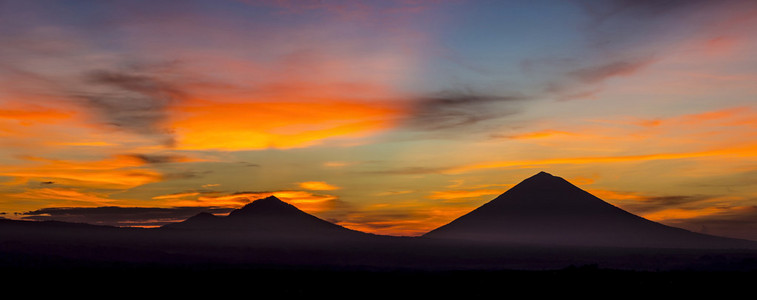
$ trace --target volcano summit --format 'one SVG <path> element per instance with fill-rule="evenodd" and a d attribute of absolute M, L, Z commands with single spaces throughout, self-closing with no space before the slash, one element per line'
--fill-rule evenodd
<path fill-rule="evenodd" d="M 540 172 L 520 183 L 491 201 L 461 217 L 424 235 L 425 238 L 467 240 L 500 243 L 530 244 L 564 246 L 654 247 L 663 248 L 719 248 L 742 247 L 753 244 L 748 241 L 706 235 L 668 226 L 648 220 L 625 211 L 602 200 L 561 178 L 544 172 Z"/>
<path fill-rule="evenodd" d="M 223 217 L 205 213 L 198 214 L 184 221 L 163 226 L 164 229 L 188 232 L 192 231 L 217 237 L 230 234 L 237 238 L 240 234 L 247 238 L 274 238 L 297 239 L 323 239 L 348 238 L 370 236 L 368 234 L 346 228 L 319 218 L 303 211 L 288 203 L 282 201 L 274 196 L 270 196 L 266 198 L 256 200 L 241 208 L 233 210 L 228 216 Z"/>

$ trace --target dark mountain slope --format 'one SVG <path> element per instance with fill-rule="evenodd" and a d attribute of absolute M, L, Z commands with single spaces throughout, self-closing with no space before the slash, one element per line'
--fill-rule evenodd
<path fill-rule="evenodd" d="M 201 213 L 182 222 L 165 225 L 161 229 L 168 229 L 209 233 L 215 235 L 223 235 L 227 234 L 242 235 L 252 238 L 300 238 L 313 239 L 324 238 L 331 239 L 364 236 L 370 235 L 368 234 L 345 228 L 304 212 L 292 205 L 282 201 L 274 196 L 257 200 L 231 212 L 228 216 L 221 217 L 206 213 Z"/>
<path fill-rule="evenodd" d="M 706 235 L 668 226 L 648 220 L 625 211 L 606 202 L 575 186 L 562 178 L 542 172 L 525 180 L 491 201 L 461 217 L 424 235 L 426 238 L 472 240 L 488 242 L 588 246 L 688 248 L 734 248 L 755 247 L 755 242 Z"/>

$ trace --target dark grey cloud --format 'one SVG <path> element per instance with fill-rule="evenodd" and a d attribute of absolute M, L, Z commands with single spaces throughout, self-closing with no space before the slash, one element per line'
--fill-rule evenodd
<path fill-rule="evenodd" d="M 716 197 L 712 195 L 665 195 L 663 196 L 645 196 L 631 202 L 626 202 L 622 203 L 622 208 L 636 214 L 644 214 L 671 208 L 692 207 L 696 207 L 698 203 Z"/>
<path fill-rule="evenodd" d="M 159 226 L 170 223 L 184 220 L 201 212 L 206 212 L 214 214 L 225 214 L 230 212 L 232 208 L 215 207 L 210 206 L 206 207 L 183 207 L 161 208 L 139 207 L 79 207 L 45 208 L 22 213 L 21 215 L 23 219 L 41 221 L 52 220 L 68 222 L 83 223 L 114 226 Z"/>
<path fill-rule="evenodd" d="M 256 163 L 253 163 L 245 161 L 240 161 L 236 163 L 244 167 L 261 167 L 261 165 Z"/>
<path fill-rule="evenodd" d="M 677 227 L 701 233 L 736 238 L 748 239 L 757 241 L 757 206 L 738 206 L 725 204 L 716 207 L 719 211 L 701 216 L 676 219 L 666 219 L 659 222 L 667 225 Z M 717 195 L 667 195 L 663 196 L 650 196 L 634 201 L 628 201 L 619 206 L 625 210 L 638 215 L 642 215 L 670 209 L 690 210 L 693 214 L 705 207 L 711 207 L 708 201 L 719 196 Z"/>
<path fill-rule="evenodd" d="M 147 164 L 158 164 L 179 162 L 186 161 L 188 157 L 181 155 L 167 155 L 145 154 L 128 154 L 127 156 L 135 158 Z"/>
<path fill-rule="evenodd" d="M 642 1 L 620 0 L 614 1 L 576 0 L 577 4 L 586 15 L 582 30 L 586 42 L 584 51 L 573 53 L 565 52 L 566 56 L 534 57 L 524 57 L 521 66 L 522 72 L 539 74 L 538 78 L 546 78 L 534 92 L 516 88 L 514 93 L 500 94 L 491 94 L 478 91 L 448 92 L 419 99 L 415 114 L 409 123 L 414 128 L 426 130 L 444 130 L 449 131 L 459 128 L 470 129 L 470 125 L 479 125 L 487 121 L 517 114 L 532 100 L 553 98 L 559 100 L 588 99 L 601 92 L 606 81 L 615 78 L 633 75 L 652 65 L 665 50 L 660 48 L 664 43 L 655 42 L 680 34 L 693 33 L 695 29 L 688 29 L 683 22 L 691 22 L 689 18 L 678 18 L 690 13 L 700 6 L 707 5 L 706 1 Z M 697 26 L 702 24 L 693 22 Z"/>
<path fill-rule="evenodd" d="M 683 219 L 665 220 L 664 223 L 673 226 L 679 227 L 693 231 L 708 234 L 737 238 L 753 240 L 757 241 L 757 206 L 744 206 L 746 207 L 728 208 L 719 213 L 698 217 Z"/>
<path fill-rule="evenodd" d="M 580 8 L 585 12 L 587 19 L 583 26 L 589 46 L 599 51 L 591 54 L 617 57 L 618 54 L 655 55 L 659 53 L 672 42 L 685 41 L 689 39 L 716 38 L 724 34 L 722 24 L 739 17 L 739 13 L 757 9 L 757 1 L 727 0 L 718 1 L 700 0 L 585 0 L 575 0 Z M 649 45 L 657 48 L 648 48 Z"/>
<path fill-rule="evenodd" d="M 640 212 L 644 213 L 673 208 L 677 208 L 691 206 L 695 206 L 696 203 L 713 198 L 713 196 L 701 195 L 669 195 L 665 196 L 655 196 L 647 197 L 641 202 L 640 202 L 638 207 Z"/>
<path fill-rule="evenodd" d="M 516 104 L 529 98 L 519 94 L 502 95 L 483 93 L 471 90 L 459 91 L 444 92 L 416 99 L 411 116 L 406 125 L 416 129 L 432 131 L 437 130 L 448 130 L 457 129 L 479 124 L 485 121 L 505 117 L 520 112 Z"/>
<path fill-rule="evenodd" d="M 211 170 L 197 171 L 199 170 L 182 170 L 180 171 L 168 171 L 163 174 L 163 179 L 166 180 L 194 179 L 201 178 L 209 174 L 215 173 Z"/>
<path fill-rule="evenodd" d="M 602 90 L 602 84 L 607 80 L 616 77 L 630 76 L 641 70 L 654 62 L 652 58 L 620 58 L 610 61 L 600 61 L 587 65 L 568 68 L 554 80 L 546 84 L 544 91 L 549 94 L 556 95 L 558 100 L 568 100 L 589 98 Z"/>
<path fill-rule="evenodd" d="M 92 71 L 84 75 L 85 88 L 80 91 L 73 92 L 74 97 L 81 100 L 85 106 L 93 110 L 95 116 L 102 122 L 120 129 L 146 135 L 163 136 L 170 139 L 170 130 L 164 125 L 168 117 L 168 108 L 187 97 L 176 85 L 159 78 L 156 74 L 151 74 L 142 70 L 131 70 L 100 70 Z"/>
<path fill-rule="evenodd" d="M 171 165 L 174 163 L 181 163 L 192 162 L 192 158 L 178 154 L 146 154 L 139 153 L 135 154 L 125 154 L 124 156 L 133 158 L 138 160 L 153 167 L 162 169 L 162 178 L 165 180 L 176 180 L 201 178 L 214 172 L 213 170 L 200 170 L 181 165 Z"/>

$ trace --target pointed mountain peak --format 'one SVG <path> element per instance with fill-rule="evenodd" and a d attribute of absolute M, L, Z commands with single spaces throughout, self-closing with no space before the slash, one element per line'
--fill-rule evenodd
<path fill-rule="evenodd" d="M 304 213 L 294 206 L 281 200 L 274 196 L 270 196 L 265 198 L 256 200 L 242 207 L 231 212 L 228 216 L 235 216 L 255 214 L 276 214 L 299 213 Z"/>
<path fill-rule="evenodd" d="M 540 172 L 530 177 L 523 181 L 534 180 L 538 180 L 542 181 L 551 180 L 558 180 L 562 179 L 562 178 L 543 171 Z"/>
<path fill-rule="evenodd" d="M 257 205 L 290 205 L 275 196 L 272 195 L 265 198 L 255 200 L 252 202 L 246 205 L 246 206 Z"/>
<path fill-rule="evenodd" d="M 574 190 L 578 189 L 577 187 L 561 177 L 552 175 L 552 174 L 542 171 L 537 174 L 530 177 L 524 180 L 515 186 L 514 189 L 538 189 L 543 190 L 548 189 L 553 190 L 557 189 L 562 190 Z"/>
<path fill-rule="evenodd" d="M 352 236 L 356 237 L 365 235 L 365 233 L 346 228 L 319 218 L 303 211 L 292 205 L 281 200 L 274 196 L 255 200 L 238 209 L 231 211 L 228 216 L 223 217 L 204 213 L 199 214 L 182 222 L 164 225 L 164 227 L 171 228 L 201 230 L 211 230 L 220 236 L 226 233 L 244 233 L 246 238 L 302 238 L 313 239 L 343 237 Z"/>

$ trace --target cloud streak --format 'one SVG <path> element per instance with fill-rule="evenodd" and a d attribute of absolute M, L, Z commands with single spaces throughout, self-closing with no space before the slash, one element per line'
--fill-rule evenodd
<path fill-rule="evenodd" d="M 306 182 L 302 182 L 298 183 L 299 186 L 304 189 L 311 190 L 335 190 L 340 189 L 340 187 L 332 185 L 322 181 L 308 181 Z"/>
<path fill-rule="evenodd" d="M 733 207 L 723 207 L 708 214 L 703 214 L 687 218 L 672 218 L 664 221 L 668 224 L 698 232 L 729 237 L 757 240 L 757 220 L 757 206 L 735 206 Z"/>
<path fill-rule="evenodd" d="M 227 214 L 234 208 L 218 207 L 177 207 L 165 208 L 143 207 L 128 207 L 102 206 L 100 207 L 65 207 L 45 208 L 22 213 L 22 219 L 40 221 L 54 220 L 59 221 L 123 227 L 155 227 L 183 220 L 202 212 L 206 212 L 214 214 Z"/>
<path fill-rule="evenodd" d="M 145 162 L 129 156 L 119 155 L 105 159 L 85 161 L 59 160 L 36 157 L 22 157 L 22 160 L 36 164 L 13 166 L 4 166 L 0 171 L 0 175 L 17 178 L 19 182 L 25 182 L 30 180 L 51 181 L 72 186 L 113 189 L 130 188 L 153 182 L 157 182 L 163 179 L 162 174 L 153 170 L 141 168 Z"/>
<path fill-rule="evenodd" d="M 515 105 L 530 98 L 522 95 L 492 95 L 470 90 L 464 91 L 445 92 L 415 100 L 411 112 L 410 118 L 406 123 L 410 128 L 427 131 L 454 130 L 459 130 L 480 124 L 488 120 L 506 117 L 517 113 L 520 109 Z"/>
<path fill-rule="evenodd" d="M 185 98 L 186 94 L 174 85 L 138 71 L 132 72 L 97 70 L 88 73 L 85 78 L 88 84 L 87 90 L 74 92 L 74 97 L 83 99 L 85 107 L 95 110 L 95 116 L 107 124 L 114 127 L 140 134 L 155 136 L 170 136 L 170 131 L 167 126 L 169 107 L 176 105 Z M 166 144 L 172 144 L 171 137 L 166 137 Z"/>

